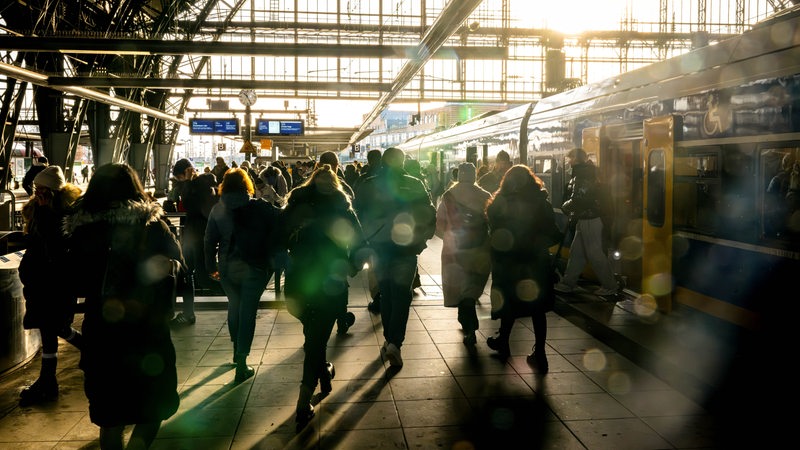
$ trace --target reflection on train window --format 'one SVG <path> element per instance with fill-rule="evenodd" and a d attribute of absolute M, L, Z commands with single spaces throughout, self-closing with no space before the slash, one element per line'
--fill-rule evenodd
<path fill-rule="evenodd" d="M 711 153 L 706 150 L 701 152 L 693 151 L 676 151 L 674 163 L 673 212 L 673 223 L 676 228 L 706 233 L 714 233 L 717 228 L 718 207 L 721 197 L 721 192 L 719 164 L 719 151 Z"/>
<path fill-rule="evenodd" d="M 556 159 L 549 157 L 540 157 L 534 158 L 532 168 L 535 174 L 542 179 L 549 194 L 550 200 L 555 204 L 556 201 L 560 201 L 563 194 L 563 184 L 565 184 Z"/>
<path fill-rule="evenodd" d="M 760 152 L 760 185 L 764 193 L 764 200 L 761 213 L 763 235 L 768 238 L 785 240 L 797 243 L 800 239 L 800 147 L 790 146 L 791 147 L 762 148 Z"/>
<path fill-rule="evenodd" d="M 663 149 L 658 149 L 651 152 L 648 158 L 647 166 L 648 170 L 647 197 L 647 220 L 651 226 L 660 227 L 664 225 L 665 221 L 665 206 L 666 190 L 665 167 L 665 157 Z"/>

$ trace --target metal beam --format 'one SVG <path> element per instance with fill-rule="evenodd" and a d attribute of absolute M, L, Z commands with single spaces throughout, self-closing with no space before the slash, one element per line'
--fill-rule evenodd
<path fill-rule="evenodd" d="M 48 82 L 49 77 L 45 74 L 40 73 L 16 66 L 8 63 L 0 62 L 0 75 L 4 75 L 15 79 L 24 81 L 41 86 L 49 87 L 59 91 L 73 94 L 79 97 L 118 107 L 125 110 L 136 112 L 156 118 L 186 126 L 188 126 L 188 121 L 182 118 L 173 116 L 163 111 L 151 108 L 117 97 L 96 90 L 78 86 L 50 86 Z"/>
<path fill-rule="evenodd" d="M 30 52 L 58 52 L 66 54 L 161 55 L 218 55 L 310 57 L 329 58 L 333 57 L 352 58 L 396 58 L 409 59 L 415 57 L 417 49 L 412 46 L 398 46 L 343 44 L 248 42 L 221 42 L 138 39 L 104 39 L 73 37 L 26 37 L 6 35 L 0 35 L 0 49 Z M 500 47 L 474 47 L 450 46 L 441 48 L 432 55 L 432 59 L 487 59 L 492 60 L 508 58 L 508 49 Z"/>
<path fill-rule="evenodd" d="M 52 87 L 75 85 L 90 87 L 141 88 L 165 89 L 238 89 L 277 90 L 326 91 L 386 92 L 390 90 L 391 83 L 329 82 L 277 81 L 237 79 L 207 79 L 153 78 L 127 77 L 81 77 L 66 77 L 50 76 L 47 84 Z"/>
<path fill-rule="evenodd" d="M 364 134 L 372 122 L 378 118 L 380 114 L 405 87 L 431 57 L 443 44 L 461 25 L 469 16 L 482 0 L 462 0 L 460 1 L 450 1 L 445 7 L 421 40 L 416 49 L 415 55 L 406 62 L 399 72 L 393 83 L 391 90 L 383 95 L 363 121 L 357 132 L 353 133 L 348 144 L 353 144 L 363 138 Z"/>

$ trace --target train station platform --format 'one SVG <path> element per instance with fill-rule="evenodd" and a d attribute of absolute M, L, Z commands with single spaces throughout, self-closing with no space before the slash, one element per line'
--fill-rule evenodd
<path fill-rule="evenodd" d="M 440 259 L 441 241 L 435 237 L 420 258 L 421 288 L 416 290 L 402 353 L 405 365 L 398 371 L 381 359 L 382 329 L 379 317 L 366 309 L 370 297 L 363 272 L 352 279 L 349 309 L 357 319 L 346 335 L 332 334 L 327 355 L 337 368 L 332 393 L 325 398 L 315 397 L 317 415 L 299 435 L 294 432 L 294 409 L 301 374 L 303 337 L 300 323 L 285 310 L 270 283 L 262 298 L 250 362 L 257 370 L 255 377 L 235 385 L 224 297 L 199 297 L 196 324 L 174 329 L 173 340 L 176 347 L 181 404 L 177 413 L 163 423 L 153 449 L 469 449 L 474 448 L 567 449 L 675 449 L 726 448 L 743 430 L 732 429 L 708 408 L 717 392 L 713 375 L 728 367 L 722 360 L 733 340 L 716 328 L 709 332 L 686 310 L 671 315 L 641 314 L 632 298 L 606 299 L 583 293 L 559 298 L 554 312 L 548 313 L 547 353 L 551 372 L 541 377 L 525 361 L 534 341 L 529 319 L 517 321 L 512 335 L 510 360 L 499 361 L 486 345 L 486 337 L 493 335 L 500 323 L 489 319 L 489 285 L 479 303 L 480 331 L 474 352 L 464 346 L 455 308 L 442 307 Z M 52 403 L 21 408 L 18 404 L 19 391 L 38 377 L 39 357 L 0 376 L 0 449 L 97 449 L 99 429 L 89 421 L 77 351 L 61 340 L 59 351 L 60 398 Z"/>

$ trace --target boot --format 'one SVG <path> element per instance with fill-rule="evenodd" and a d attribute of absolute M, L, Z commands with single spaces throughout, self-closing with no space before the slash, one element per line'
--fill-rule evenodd
<path fill-rule="evenodd" d="M 296 432 L 299 433 L 311 420 L 315 414 L 313 405 L 310 404 L 313 394 L 313 390 L 301 384 L 296 409 Z"/>
<path fill-rule="evenodd" d="M 329 394 L 332 390 L 332 386 L 331 382 L 335 375 L 335 369 L 334 364 L 326 361 L 325 366 L 320 375 L 320 390 L 322 394 Z"/>
<path fill-rule="evenodd" d="M 246 361 L 247 355 L 239 353 L 235 355 L 236 368 L 235 379 L 236 384 L 241 383 L 250 378 L 254 376 L 255 370 L 253 367 L 247 366 Z"/>
<path fill-rule="evenodd" d="M 508 337 L 503 337 L 499 335 L 495 337 L 489 337 L 487 340 L 487 346 L 491 349 L 497 352 L 499 357 L 504 359 L 510 357 L 510 348 L 509 344 Z"/>
<path fill-rule="evenodd" d="M 20 393 L 20 405 L 24 406 L 56 400 L 58 396 L 58 385 L 55 373 L 57 365 L 57 358 L 53 357 L 43 358 L 41 362 L 40 376 L 32 385 L 23 389 Z"/>

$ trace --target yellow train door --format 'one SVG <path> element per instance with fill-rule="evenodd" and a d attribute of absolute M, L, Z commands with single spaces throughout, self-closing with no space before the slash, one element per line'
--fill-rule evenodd
<path fill-rule="evenodd" d="M 644 136 L 643 167 L 644 171 L 643 200 L 644 205 L 642 239 L 642 299 L 645 303 L 651 302 L 654 307 L 667 314 L 672 308 L 673 277 L 672 272 L 672 237 L 673 153 L 677 118 L 672 115 L 644 120 Z"/>

